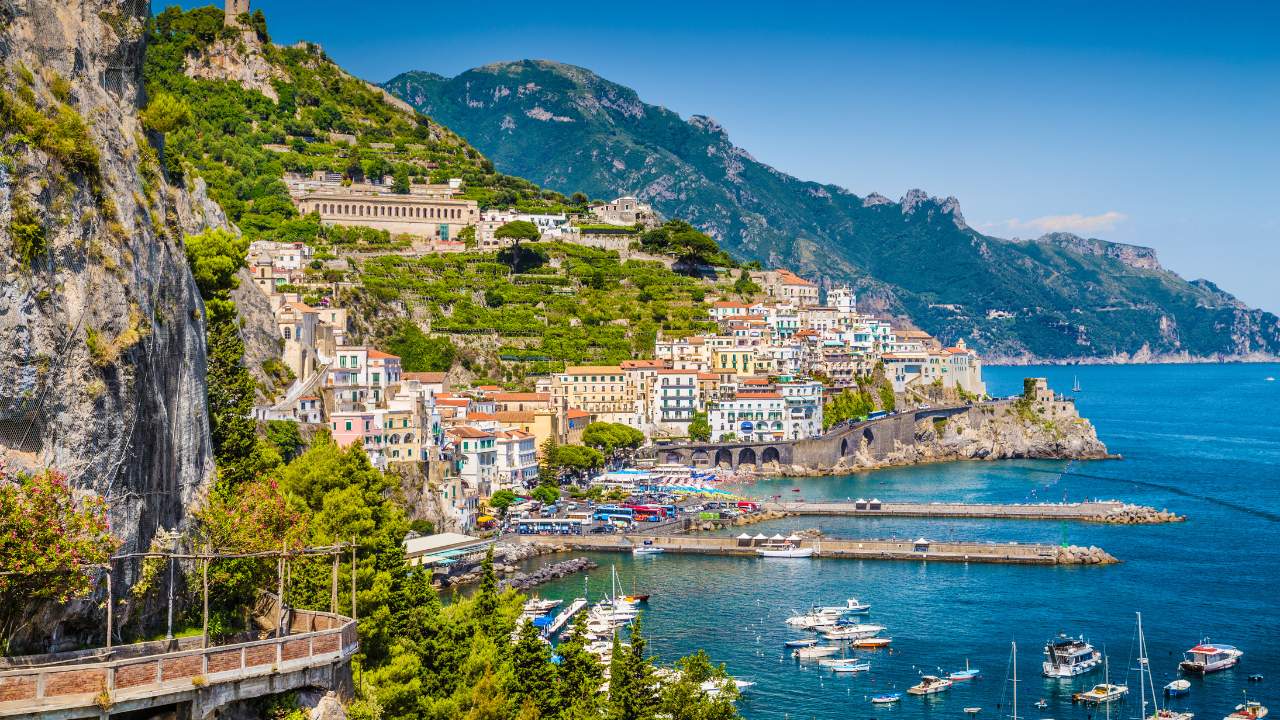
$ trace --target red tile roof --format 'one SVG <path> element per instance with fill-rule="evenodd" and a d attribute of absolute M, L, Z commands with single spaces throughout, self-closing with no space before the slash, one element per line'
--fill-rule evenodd
<path fill-rule="evenodd" d="M 376 350 L 371 349 L 367 351 L 368 358 L 385 359 L 400 359 L 399 356 L 389 354 Z"/>
<path fill-rule="evenodd" d="M 567 417 L 572 418 L 589 417 L 591 413 L 577 409 L 571 409 L 567 411 Z"/>

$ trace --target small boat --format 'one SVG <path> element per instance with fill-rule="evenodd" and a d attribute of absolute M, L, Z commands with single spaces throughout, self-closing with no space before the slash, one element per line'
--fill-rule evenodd
<path fill-rule="evenodd" d="M 838 674 L 845 673 L 856 673 L 870 670 L 870 663 L 864 661 L 850 665 L 844 665 L 831 668 L 833 672 Z"/>
<path fill-rule="evenodd" d="M 1069 678 L 1084 674 L 1098 667 L 1101 661 L 1101 654 L 1082 638 L 1077 639 L 1061 635 L 1046 644 L 1045 654 L 1046 660 L 1043 664 L 1043 673 L 1046 677 L 1061 678 Z"/>
<path fill-rule="evenodd" d="M 1180 713 L 1166 708 L 1153 713 L 1149 720 L 1192 720 L 1194 713 Z"/>
<path fill-rule="evenodd" d="M 663 553 L 663 549 L 659 547 L 656 547 L 649 545 L 648 545 L 634 547 L 632 552 L 634 556 L 639 556 L 658 555 Z"/>
<path fill-rule="evenodd" d="M 1078 701 L 1095 703 L 1108 702 L 1116 700 L 1128 694 L 1128 687 L 1106 683 L 1096 685 L 1090 690 L 1072 695 L 1073 701 Z"/>
<path fill-rule="evenodd" d="M 1235 712 L 1225 717 L 1224 720 L 1260 720 L 1268 715 L 1268 709 L 1257 702 L 1248 702 L 1236 706 Z"/>
<path fill-rule="evenodd" d="M 979 669 L 970 667 L 967 658 L 966 661 L 966 667 L 964 670 L 952 672 L 948 674 L 948 679 L 954 682 L 957 681 L 961 681 L 970 680 L 977 676 L 980 671 Z"/>
<path fill-rule="evenodd" d="M 1235 666 L 1244 653 L 1233 646 L 1207 643 L 1207 638 L 1201 644 L 1187 651 L 1183 660 L 1178 666 L 1183 670 L 1195 673 L 1208 673 Z"/>
<path fill-rule="evenodd" d="M 873 637 L 886 628 L 877 625 L 861 624 L 854 625 L 838 626 L 823 632 L 823 637 L 830 640 L 855 640 Z"/>
<path fill-rule="evenodd" d="M 524 604 L 523 609 L 525 613 L 534 614 L 545 614 L 561 604 L 562 600 L 543 600 L 537 597 L 533 597 Z"/>
<path fill-rule="evenodd" d="M 1166 695 L 1173 697 L 1187 694 L 1189 690 L 1190 682 L 1184 679 L 1180 679 L 1169 683 L 1164 687 Z"/>
<path fill-rule="evenodd" d="M 637 595 L 629 596 L 625 599 L 630 602 L 634 603 L 638 603 L 642 602 L 647 603 L 651 595 L 649 594 L 643 594 Z"/>
<path fill-rule="evenodd" d="M 756 550 L 761 557 L 772 558 L 804 558 L 811 557 L 814 551 L 813 548 L 800 548 L 790 543 L 785 543 L 787 544 L 774 548 L 761 547 Z"/>
<path fill-rule="evenodd" d="M 819 667 L 836 668 L 858 664 L 856 658 L 846 656 L 846 648 L 842 645 L 840 648 L 840 658 L 829 657 L 818 660 Z"/>
<path fill-rule="evenodd" d="M 1043 709 L 1048 707 L 1048 703 L 1043 699 L 1033 704 L 1037 708 Z"/>
<path fill-rule="evenodd" d="M 937 693 L 946 691 L 952 688 L 952 681 L 931 675 L 922 675 L 920 683 L 909 688 L 907 692 L 918 695 L 924 695 Z"/>
<path fill-rule="evenodd" d="M 819 629 L 835 627 L 837 622 L 835 618 L 830 616 L 824 616 L 813 613 L 808 613 L 803 615 L 796 615 L 789 618 L 784 621 L 786 624 L 807 629 Z"/>
<path fill-rule="evenodd" d="M 892 638 L 874 637 L 856 639 L 849 644 L 853 647 L 862 648 L 877 648 L 887 646 L 892 642 Z"/>
<path fill-rule="evenodd" d="M 1263 680 L 1263 674 L 1252 674 L 1248 676 L 1248 680 L 1252 682 L 1259 682 Z"/>
<path fill-rule="evenodd" d="M 704 682 L 700 685 L 700 689 L 710 697 L 714 698 L 724 689 L 725 680 L 712 679 Z M 751 681 L 741 680 L 734 678 L 729 678 L 740 695 L 744 693 L 757 683 Z"/>
<path fill-rule="evenodd" d="M 1072 392 L 1082 392 L 1082 389 L 1078 380 L 1078 376 L 1073 376 L 1073 385 Z"/>
<path fill-rule="evenodd" d="M 808 639 L 792 640 L 784 642 L 784 646 L 793 648 L 814 646 L 818 644 L 819 640 L 815 638 Z"/>
<path fill-rule="evenodd" d="M 826 657 L 840 651 L 841 648 L 837 646 L 812 646 L 810 647 L 798 648 L 792 652 L 792 657 L 801 659 Z"/>
<path fill-rule="evenodd" d="M 889 694 L 871 697 L 871 703 L 882 704 L 891 703 L 899 701 L 902 697 L 902 693 L 896 693 L 892 694 Z"/>
<path fill-rule="evenodd" d="M 981 709 L 980 707 L 966 707 L 963 712 L 970 714 L 975 714 L 975 715 L 979 713 Z"/>
<path fill-rule="evenodd" d="M 814 611 L 819 614 L 826 615 L 833 615 L 864 614 L 870 611 L 870 604 L 859 604 L 856 598 L 851 598 L 846 600 L 845 605 L 839 606 L 831 606 L 815 607 Z"/>

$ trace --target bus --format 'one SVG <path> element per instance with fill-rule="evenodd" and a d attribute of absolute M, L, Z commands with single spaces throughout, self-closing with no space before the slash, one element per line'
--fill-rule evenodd
<path fill-rule="evenodd" d="M 867 414 L 866 419 L 871 420 L 877 419 L 889 415 L 888 411 L 881 410 L 879 411 L 874 411 Z"/>
<path fill-rule="evenodd" d="M 567 512 L 565 516 L 569 519 L 588 521 L 592 520 L 593 512 L 588 509 L 576 509 Z"/>
<path fill-rule="evenodd" d="M 517 529 L 518 533 L 524 535 L 581 535 L 583 526 L 588 522 L 580 519 L 531 519 L 519 521 Z"/>
<path fill-rule="evenodd" d="M 636 511 L 632 508 L 623 508 L 615 506 L 602 506 L 594 509 L 593 514 L 593 519 L 610 521 L 620 517 L 630 521 L 634 519 Z"/>

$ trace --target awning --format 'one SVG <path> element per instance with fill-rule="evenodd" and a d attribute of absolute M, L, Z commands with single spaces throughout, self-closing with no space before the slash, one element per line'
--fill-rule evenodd
<path fill-rule="evenodd" d="M 766 540 L 768 539 L 766 535 L 762 534 L 758 534 L 752 539 L 759 540 Z"/>
<path fill-rule="evenodd" d="M 745 539 L 750 539 L 753 537 L 748 533 L 744 533 L 739 536 L 736 538 L 740 540 Z"/>
<path fill-rule="evenodd" d="M 789 536 L 786 540 L 791 541 L 798 541 L 802 539 L 800 537 L 793 533 L 793 534 Z"/>
<path fill-rule="evenodd" d="M 496 518 L 486 515 L 482 515 L 477 517 L 477 521 L 482 522 L 489 522 L 494 520 Z"/>
<path fill-rule="evenodd" d="M 772 540 L 785 540 L 785 539 L 781 534 L 777 534 L 771 538 L 768 539 Z"/>
<path fill-rule="evenodd" d="M 918 540 L 917 540 L 915 544 L 929 544 L 929 541 L 922 537 Z"/>

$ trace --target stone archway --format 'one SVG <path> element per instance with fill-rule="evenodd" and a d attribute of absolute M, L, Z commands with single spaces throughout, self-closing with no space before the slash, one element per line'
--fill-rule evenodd
<path fill-rule="evenodd" d="M 762 463 L 779 462 L 780 460 L 780 453 L 776 447 L 769 447 L 765 449 L 761 455 L 761 459 Z"/>
<path fill-rule="evenodd" d="M 754 449 L 749 447 L 741 450 L 739 454 L 739 465 L 749 464 L 750 465 L 755 465 L 757 461 L 757 456 Z"/>
<path fill-rule="evenodd" d="M 726 465 L 732 466 L 732 452 L 726 448 L 721 448 L 715 455 L 715 466 Z"/>
<path fill-rule="evenodd" d="M 670 464 L 683 464 L 683 459 L 680 453 L 676 451 L 667 451 L 665 454 L 665 458 L 664 462 Z"/>
<path fill-rule="evenodd" d="M 705 467 L 709 464 L 710 454 L 705 449 L 697 449 L 692 454 L 692 464 L 699 467 Z"/>
<path fill-rule="evenodd" d="M 847 438 L 842 439 L 840 447 L 840 455 L 844 456 L 848 454 L 848 442 Z"/>

